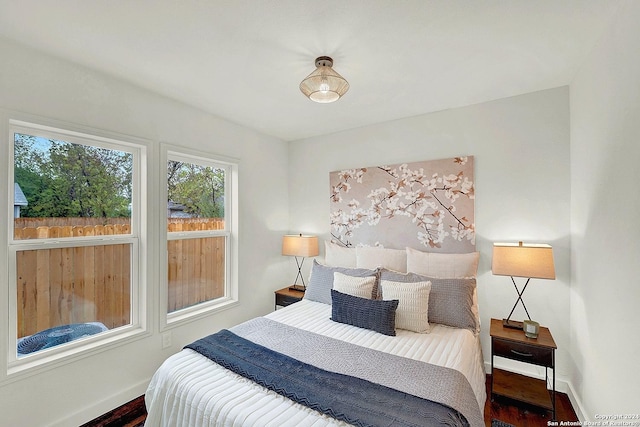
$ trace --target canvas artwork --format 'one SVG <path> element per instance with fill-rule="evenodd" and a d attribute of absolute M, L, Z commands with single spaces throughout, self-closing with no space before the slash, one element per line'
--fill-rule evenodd
<path fill-rule="evenodd" d="M 364 246 L 378 246 L 403 250 L 405 246 L 424 251 L 451 253 L 475 252 L 474 201 L 475 197 L 473 156 L 444 159 L 343 170 L 330 172 L 330 216 L 332 241 L 347 247 Z"/>

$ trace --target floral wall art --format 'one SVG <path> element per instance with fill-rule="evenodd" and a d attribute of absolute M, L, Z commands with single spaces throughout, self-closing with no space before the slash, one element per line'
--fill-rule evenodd
<path fill-rule="evenodd" d="M 330 173 L 330 214 L 332 241 L 347 247 L 364 246 L 377 246 L 400 249 L 407 247 L 425 251 L 451 253 L 462 253 L 475 251 L 474 200 L 475 196 L 473 156 L 445 159 L 334 171 Z"/>

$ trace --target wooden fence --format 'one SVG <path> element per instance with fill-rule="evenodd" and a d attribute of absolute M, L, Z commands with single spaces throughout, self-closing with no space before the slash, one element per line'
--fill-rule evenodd
<path fill-rule="evenodd" d="M 30 228 L 43 227 L 68 226 L 82 226 L 115 225 L 130 225 L 130 218 L 125 217 L 109 218 L 81 217 L 55 217 L 51 218 L 35 217 L 21 217 L 14 219 L 14 228 Z"/>
<path fill-rule="evenodd" d="M 101 322 L 110 329 L 128 324 L 130 320 L 130 245 L 125 244 L 112 245 L 20 251 L 17 256 L 18 337 L 28 336 L 38 331 L 61 325 L 96 321 Z"/>
<path fill-rule="evenodd" d="M 130 234 L 130 218 L 15 218 L 14 223 L 14 239 L 30 239 L 45 238 L 66 237 L 90 235 Z M 207 230 L 215 230 L 224 229 L 224 219 L 220 218 L 167 218 L 168 232 Z"/>
<path fill-rule="evenodd" d="M 100 322 L 111 329 L 130 323 L 131 289 L 131 246 L 127 244 L 109 244 L 96 246 L 27 250 L 17 252 L 17 290 L 18 338 L 49 328 L 72 323 Z M 167 242 L 168 256 L 168 308 L 170 312 L 224 295 L 225 237 L 207 237 L 205 238 L 173 240 Z M 126 234 L 130 233 L 130 225 L 127 219 L 119 224 L 101 224 L 89 225 L 71 218 L 73 225 L 44 225 L 21 218 L 16 220 L 17 225 L 34 225 L 14 228 L 15 239 L 35 239 L 40 238 Z M 225 227 L 222 219 L 172 219 L 168 221 L 168 231 L 182 231 L 220 229 Z"/>
<path fill-rule="evenodd" d="M 205 238 L 174 240 L 168 241 L 167 247 L 168 251 L 168 312 L 172 312 L 195 304 L 224 296 L 225 272 L 225 237 L 209 237 Z"/>

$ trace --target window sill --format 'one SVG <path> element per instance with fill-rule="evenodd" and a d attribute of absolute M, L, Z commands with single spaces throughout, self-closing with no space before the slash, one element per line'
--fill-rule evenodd
<path fill-rule="evenodd" d="M 233 299 L 229 297 L 225 297 L 205 303 L 199 304 L 195 306 L 176 311 L 167 315 L 167 322 L 162 331 L 188 323 L 237 306 L 239 303 L 237 299 Z"/>
<path fill-rule="evenodd" d="M 0 380 L 0 385 L 22 379 L 32 375 L 36 375 L 85 358 L 147 337 L 152 334 L 140 326 L 127 326 L 84 339 L 79 340 L 57 347 L 35 353 L 22 357 L 18 360 L 9 363 L 5 378 Z"/>

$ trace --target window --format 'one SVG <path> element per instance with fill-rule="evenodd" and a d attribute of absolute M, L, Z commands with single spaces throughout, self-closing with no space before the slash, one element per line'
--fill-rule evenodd
<path fill-rule="evenodd" d="M 234 252 L 235 200 L 233 196 L 236 164 L 227 159 L 213 158 L 202 153 L 189 153 L 177 150 L 166 150 L 166 207 L 167 247 L 167 279 L 166 294 L 167 322 L 170 323 L 192 317 L 234 303 L 237 299 L 237 289 L 234 278 L 235 256 Z"/>
<path fill-rule="evenodd" d="M 138 276 L 142 268 L 140 217 L 144 201 L 140 190 L 143 178 L 141 171 L 146 148 L 141 144 L 21 122 L 10 121 L 12 156 L 10 167 L 10 215 L 13 219 L 13 233 L 9 233 L 10 311 L 10 337 L 17 350 L 9 356 L 9 365 L 19 365 L 20 360 L 48 356 L 63 348 L 98 342 L 102 337 L 115 335 L 112 331 L 130 331 L 139 324 L 140 281 Z"/>

